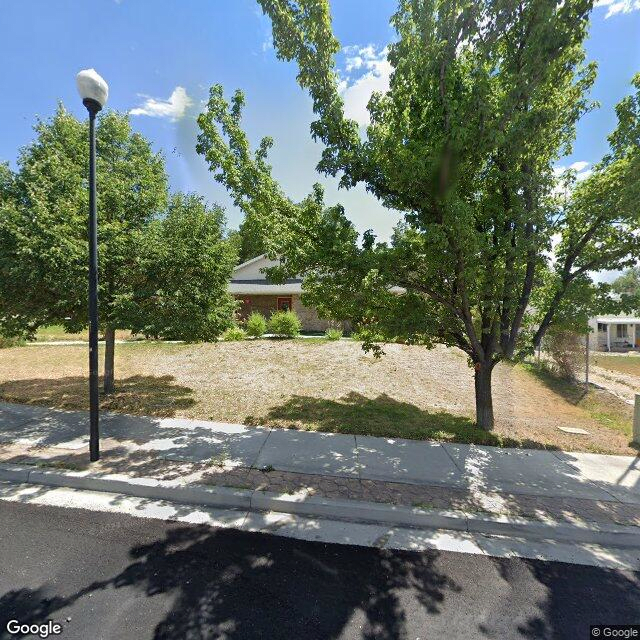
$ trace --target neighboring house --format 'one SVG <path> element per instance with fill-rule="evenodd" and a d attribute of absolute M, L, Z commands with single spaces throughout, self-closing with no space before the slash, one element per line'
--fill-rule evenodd
<path fill-rule="evenodd" d="M 596 350 L 605 351 L 621 351 L 640 350 L 640 318 L 636 317 L 620 316 L 593 317 L 589 321 L 589 326 L 592 331 L 592 348 Z"/>
<path fill-rule="evenodd" d="M 319 318 L 316 309 L 306 307 L 301 303 L 302 279 L 298 278 L 289 279 L 283 284 L 275 284 L 269 281 L 263 269 L 278 265 L 277 261 L 269 260 L 265 255 L 261 255 L 235 267 L 229 286 L 229 291 L 240 303 L 238 315 L 241 320 L 246 319 L 253 310 L 260 313 L 268 318 L 275 310 L 294 310 L 301 320 L 303 331 L 324 331 L 331 325 L 330 321 Z"/>

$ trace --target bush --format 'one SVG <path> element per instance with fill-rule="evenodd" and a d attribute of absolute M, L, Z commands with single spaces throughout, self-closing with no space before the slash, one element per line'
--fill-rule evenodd
<path fill-rule="evenodd" d="M 390 342 L 389 338 L 380 333 L 373 330 L 362 327 L 356 327 L 351 333 L 351 338 L 356 341 L 363 341 L 368 339 L 372 342 Z"/>
<path fill-rule="evenodd" d="M 544 340 L 544 349 L 552 359 L 554 372 L 561 377 L 571 381 L 576 381 L 579 372 L 584 365 L 584 353 L 585 349 L 580 335 L 572 331 L 561 329 L 550 329 L 547 333 Z"/>
<path fill-rule="evenodd" d="M 13 347 L 18 346 L 23 346 L 26 342 L 25 338 L 19 337 L 12 337 L 0 335 L 0 349 Z"/>
<path fill-rule="evenodd" d="M 228 329 L 222 334 L 222 341 L 241 341 L 245 339 L 247 335 L 245 331 L 241 327 L 233 326 Z"/>
<path fill-rule="evenodd" d="M 301 322 L 295 311 L 276 311 L 269 320 L 268 325 L 269 332 L 279 336 L 294 337 L 300 333 L 301 327 Z"/>
<path fill-rule="evenodd" d="M 267 322 L 264 316 L 257 312 L 252 312 L 246 322 L 246 331 L 249 336 L 258 338 L 263 336 L 267 330 Z"/>
<path fill-rule="evenodd" d="M 336 341 L 341 339 L 343 334 L 342 330 L 335 328 L 328 328 L 325 332 L 325 336 L 328 340 L 332 341 Z"/>

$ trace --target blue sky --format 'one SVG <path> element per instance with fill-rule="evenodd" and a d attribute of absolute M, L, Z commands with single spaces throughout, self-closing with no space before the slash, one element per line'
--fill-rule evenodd
<path fill-rule="evenodd" d="M 264 135 L 274 136 L 276 144 L 271 155 L 274 173 L 290 196 L 301 199 L 316 180 L 326 184 L 328 202 L 341 202 L 360 231 L 371 228 L 386 239 L 397 219 L 361 189 L 338 191 L 335 181 L 318 176 L 314 170 L 322 149 L 310 140 L 308 132 L 312 116 L 309 97 L 295 84 L 296 66 L 278 61 L 271 45 L 270 25 L 254 0 L 39 0 L 0 0 L 0 86 L 3 92 L 0 101 L 0 161 L 9 160 L 14 167 L 19 148 L 32 140 L 35 115 L 50 116 L 59 99 L 79 117 L 86 117 L 75 87 L 75 75 L 81 68 L 94 67 L 110 84 L 109 108 L 131 112 L 133 127 L 153 142 L 155 149 L 164 151 L 172 189 L 197 192 L 226 207 L 229 226 L 236 227 L 242 219 L 222 187 L 214 182 L 194 148 L 197 131 L 195 119 L 212 83 L 222 83 L 229 94 L 238 87 L 246 91 L 245 127 L 254 142 Z M 590 36 L 586 44 L 588 58 L 599 63 L 599 75 L 591 97 L 601 102 L 601 109 L 587 115 L 580 124 L 573 154 L 560 163 L 588 173 L 590 164 L 598 161 L 606 149 L 606 136 L 615 125 L 614 105 L 629 92 L 629 80 L 640 68 L 640 0 L 602 0 L 593 12 Z M 373 89 L 384 89 L 389 70 L 383 51 L 394 35 L 387 22 L 396 4 L 395 0 L 333 0 L 334 30 L 345 50 L 339 57 L 348 114 L 365 123 L 365 102 Z"/>

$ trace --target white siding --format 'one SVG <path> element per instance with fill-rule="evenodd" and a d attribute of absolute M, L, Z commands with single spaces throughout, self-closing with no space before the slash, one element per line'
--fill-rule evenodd
<path fill-rule="evenodd" d="M 265 255 L 260 258 L 253 261 L 249 261 L 235 268 L 232 277 L 235 280 L 245 280 L 266 279 L 266 274 L 260 271 L 262 269 L 278 265 L 279 261 L 269 260 Z"/>

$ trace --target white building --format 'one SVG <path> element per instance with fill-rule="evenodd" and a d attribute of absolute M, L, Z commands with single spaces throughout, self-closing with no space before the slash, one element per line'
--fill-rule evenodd
<path fill-rule="evenodd" d="M 625 316 L 603 316 L 590 319 L 589 323 L 592 333 L 592 346 L 595 350 L 606 351 L 623 351 L 640 350 L 640 318 Z"/>

